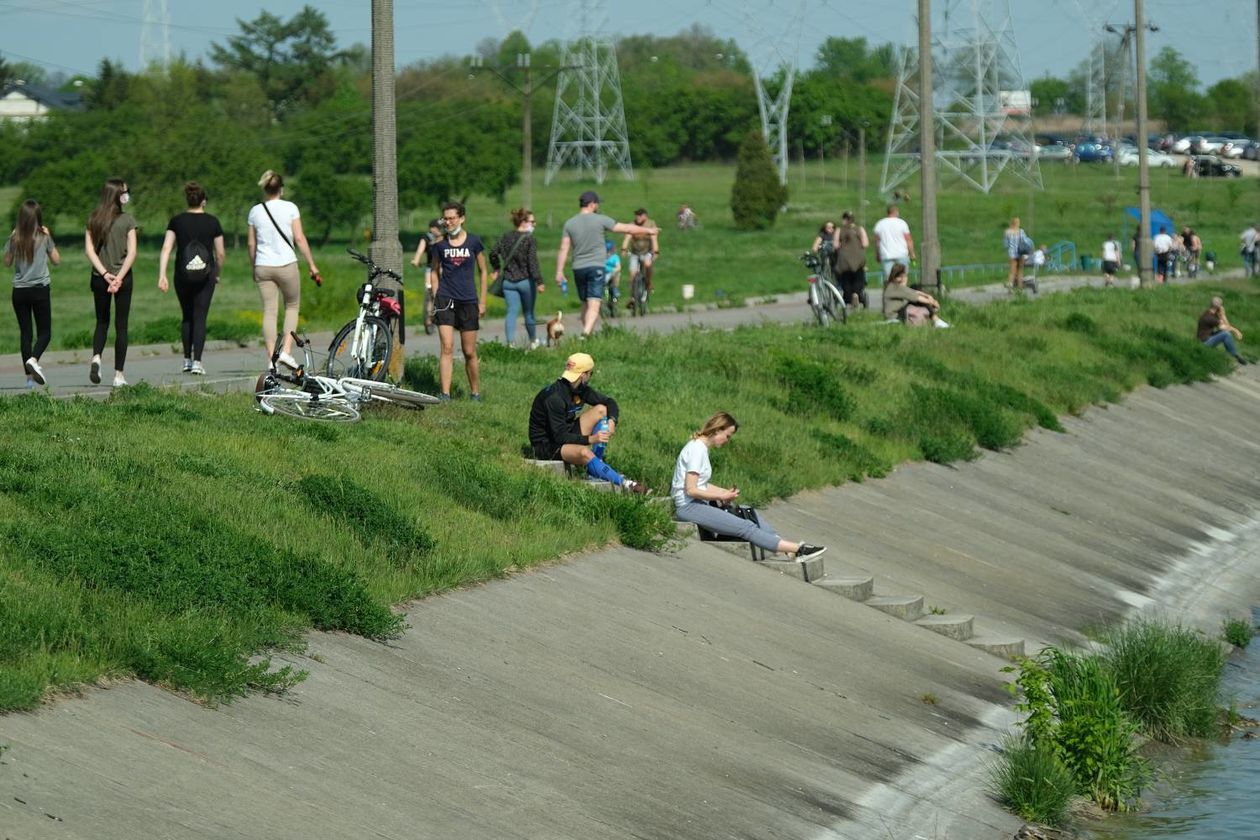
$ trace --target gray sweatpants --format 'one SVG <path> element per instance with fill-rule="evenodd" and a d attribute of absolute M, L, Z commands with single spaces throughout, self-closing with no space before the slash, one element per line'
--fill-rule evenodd
<path fill-rule="evenodd" d="M 756 512 L 757 524 L 752 523 L 725 510 L 700 502 L 692 501 L 681 507 L 676 507 L 675 515 L 678 520 L 691 522 L 719 534 L 740 538 L 770 552 L 776 552 L 781 538 L 774 532 L 761 516 L 760 512 Z"/>

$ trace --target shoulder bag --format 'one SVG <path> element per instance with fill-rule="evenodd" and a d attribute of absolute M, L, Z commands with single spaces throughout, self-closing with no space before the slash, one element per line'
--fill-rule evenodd
<path fill-rule="evenodd" d="M 513 244 L 509 250 L 507 256 L 502 262 L 498 275 L 491 284 L 488 290 L 489 294 L 499 297 L 504 297 L 504 274 L 511 259 L 519 246 L 530 234 L 524 232 Z"/>

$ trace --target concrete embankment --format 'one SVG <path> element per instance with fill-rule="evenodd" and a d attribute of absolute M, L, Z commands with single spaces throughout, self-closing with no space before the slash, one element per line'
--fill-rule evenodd
<path fill-rule="evenodd" d="M 132 681 L 0 720 L 0 835 L 13 838 L 644 838 L 814 838 L 968 840 L 1009 837 L 1019 824 L 984 794 L 984 767 L 1013 718 L 1001 659 L 849 597 L 922 595 L 921 609 L 973 616 L 977 635 L 1040 644 L 1082 641 L 1082 629 L 1155 608 L 1215 632 L 1222 615 L 1260 601 L 1255 525 L 1260 489 L 1260 382 L 1249 368 L 1223 382 L 1139 393 L 1066 422 L 1067 434 L 1034 432 L 1023 447 L 953 468 L 914 464 L 878 481 L 807 493 L 769 508 L 783 533 L 829 544 L 821 581 L 872 579 L 845 597 L 696 541 L 661 556 L 615 548 L 410 606 L 408 633 L 389 645 L 338 634 L 312 634 L 307 655 L 291 658 L 311 676 L 286 698 L 253 697 L 214 710 L 155 688 Z"/>

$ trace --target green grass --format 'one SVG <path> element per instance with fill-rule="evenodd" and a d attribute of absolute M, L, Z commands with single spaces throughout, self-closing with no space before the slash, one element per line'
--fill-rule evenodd
<path fill-rule="evenodd" d="M 723 303 L 801 291 L 805 272 L 795 258 L 810 246 L 820 224 L 858 206 L 857 164 L 852 160 L 845 180 L 840 160 L 827 162 L 825 169 L 810 160 L 803 178 L 798 164 L 791 168 L 789 209 L 772 229 L 764 232 L 735 231 L 728 204 L 735 166 L 710 164 L 639 170 L 633 183 L 614 176 L 599 188 L 605 212 L 625 222 L 643 205 L 663 227 L 654 301 L 658 308 L 682 306 L 681 288 L 685 283 L 696 287 L 695 303 Z M 988 196 L 946 181 L 938 199 L 942 264 L 961 265 L 1003 262 L 1002 231 L 1016 213 L 1039 242 L 1075 241 L 1080 254 L 1097 256 L 1106 233 L 1125 231 L 1121 208 L 1133 202 L 1136 172 L 1126 167 L 1118 180 L 1110 167 L 1044 164 L 1045 191 L 1035 193 L 1017 179 L 1002 180 Z M 1190 181 L 1165 169 L 1152 172 L 1152 200 L 1179 224 L 1193 224 L 1209 249 L 1217 252 L 1221 268 L 1238 267 L 1237 236 L 1243 218 L 1260 211 L 1260 179 Z M 52 225 L 64 259 L 53 275 L 54 349 L 88 347 L 94 320 L 88 266 L 82 252 L 82 220 L 62 218 Z M 144 205 L 135 205 L 143 229 L 131 319 L 132 343 L 178 343 L 179 306 L 173 293 L 164 295 L 156 289 L 158 254 L 167 219 L 146 217 Z M 243 242 L 229 237 L 227 264 L 211 310 L 210 338 L 250 341 L 260 336 L 260 309 Z M 353 293 L 364 273 L 344 255 L 345 239 L 315 250 L 326 283 L 321 289 L 303 280 L 302 329 L 334 330 L 354 315 Z M 576 196 L 590 185 L 562 178 L 544 186 L 540 172 L 533 189 L 542 270 L 549 287 L 538 303 L 538 311 L 577 310 L 576 295 L 560 296 L 552 283 L 562 223 L 576 211 Z M 468 200 L 468 229 L 491 239 L 508 229 L 508 210 L 520 204 L 519 186 L 502 202 L 475 196 Z M 868 162 L 867 229 L 883 215 L 884 199 L 876 194 L 882 160 L 873 156 Z M 406 213 L 402 237 L 403 253 L 409 256 L 433 211 Z M 696 209 L 703 226 L 683 234 L 672 226 L 673 212 L 685 201 Z M 949 281 L 954 287 L 994 281 L 1000 275 L 974 271 Z M 11 318 L 0 318 L 0 347 L 16 347 L 16 326 Z M 916 236 L 920 235 L 919 209 L 913 200 L 902 209 Z M 490 317 L 503 315 L 503 301 L 490 300 Z M 421 274 L 405 265 L 413 294 Z M 359 235 L 349 244 L 366 251 L 366 244 Z"/>
<path fill-rule="evenodd" d="M 1175 742 L 1188 737 L 1208 737 L 1216 732 L 1220 703 L 1219 692 L 1225 653 L 1219 642 L 1182 626 L 1156 621 L 1141 620 L 1130 623 L 1104 637 L 1107 647 L 1102 655 L 1109 669 L 1115 676 L 1125 707 L 1148 735 L 1160 741 Z"/>
<path fill-rule="evenodd" d="M 1222 639 L 1234 646 L 1240 648 L 1247 648 L 1255 631 L 1251 620 L 1246 618 L 1231 617 L 1222 621 Z"/>
<path fill-rule="evenodd" d="M 456 375 L 456 402 L 423 412 L 375 407 L 363 423 L 342 427 L 261 416 L 248 395 L 179 394 L 142 387 L 119 389 L 106 401 L 54 401 L 36 394 L 0 400 L 0 627 L 0 709 L 27 708 L 48 694 L 110 675 L 134 675 L 215 702 L 253 690 L 282 690 L 302 675 L 270 666 L 266 652 L 295 646 L 310 626 L 385 639 L 404 630 L 391 605 L 613 543 L 654 550 L 674 536 L 667 507 L 622 494 L 602 494 L 522 463 L 528 405 L 538 389 L 560 373 L 561 356 L 487 344 L 482 355 L 483 404 L 458 398 L 464 382 Z M 1234 361 L 1193 341 L 1192 327 L 1206 290 L 1175 287 L 1139 292 L 1093 290 L 947 312 L 954 330 L 905 330 L 862 317 L 837 330 L 775 326 L 643 336 L 612 330 L 583 345 L 597 359 L 595 386 L 616 396 L 624 413 L 608 460 L 618 469 L 659 489 L 667 485 L 679 448 L 713 410 L 730 410 L 743 424 L 738 438 L 713 457 L 721 476 L 757 505 L 810 488 L 883 475 L 904 460 L 970 458 L 981 448 L 1013 447 L 1029 427 L 1060 428 L 1058 417 L 1119 397 L 1138 384 L 1199 381 L 1231 371 Z M 1242 283 L 1221 288 L 1236 324 L 1260 322 L 1260 297 Z M 430 393 L 436 373 L 434 358 L 412 358 L 406 379 Z"/>
<path fill-rule="evenodd" d="M 1022 738 L 1008 737 L 1003 744 L 1002 755 L 990 768 L 990 788 L 999 801 L 1024 820 L 1050 826 L 1062 826 L 1067 819 L 1069 806 L 1076 793 L 1076 784 L 1073 774 L 1050 746 L 1031 742 Z"/>

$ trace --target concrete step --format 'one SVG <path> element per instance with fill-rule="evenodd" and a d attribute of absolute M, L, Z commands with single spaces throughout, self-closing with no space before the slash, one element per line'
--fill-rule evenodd
<path fill-rule="evenodd" d="M 810 579 L 814 584 L 831 592 L 859 602 L 866 601 L 873 593 L 874 578 L 870 576 L 832 576 L 826 575 L 820 579 Z"/>
<path fill-rule="evenodd" d="M 924 616 L 915 621 L 916 625 L 957 641 L 967 641 L 973 637 L 974 616 L 962 614 L 935 614 Z"/>
<path fill-rule="evenodd" d="M 1008 660 L 1025 656 L 1025 643 L 1023 639 L 1016 639 L 987 635 L 978 635 L 966 640 L 966 644 L 974 648 Z"/>
<path fill-rule="evenodd" d="M 888 596 L 874 596 L 865 600 L 865 604 L 886 613 L 907 621 L 914 621 L 923 615 L 924 597 L 920 596 L 892 595 Z"/>
<path fill-rule="evenodd" d="M 820 556 L 801 561 L 765 560 L 760 565 L 807 582 L 811 582 L 824 576 L 823 560 Z M 745 556 L 747 556 L 747 549 L 745 548 Z"/>

